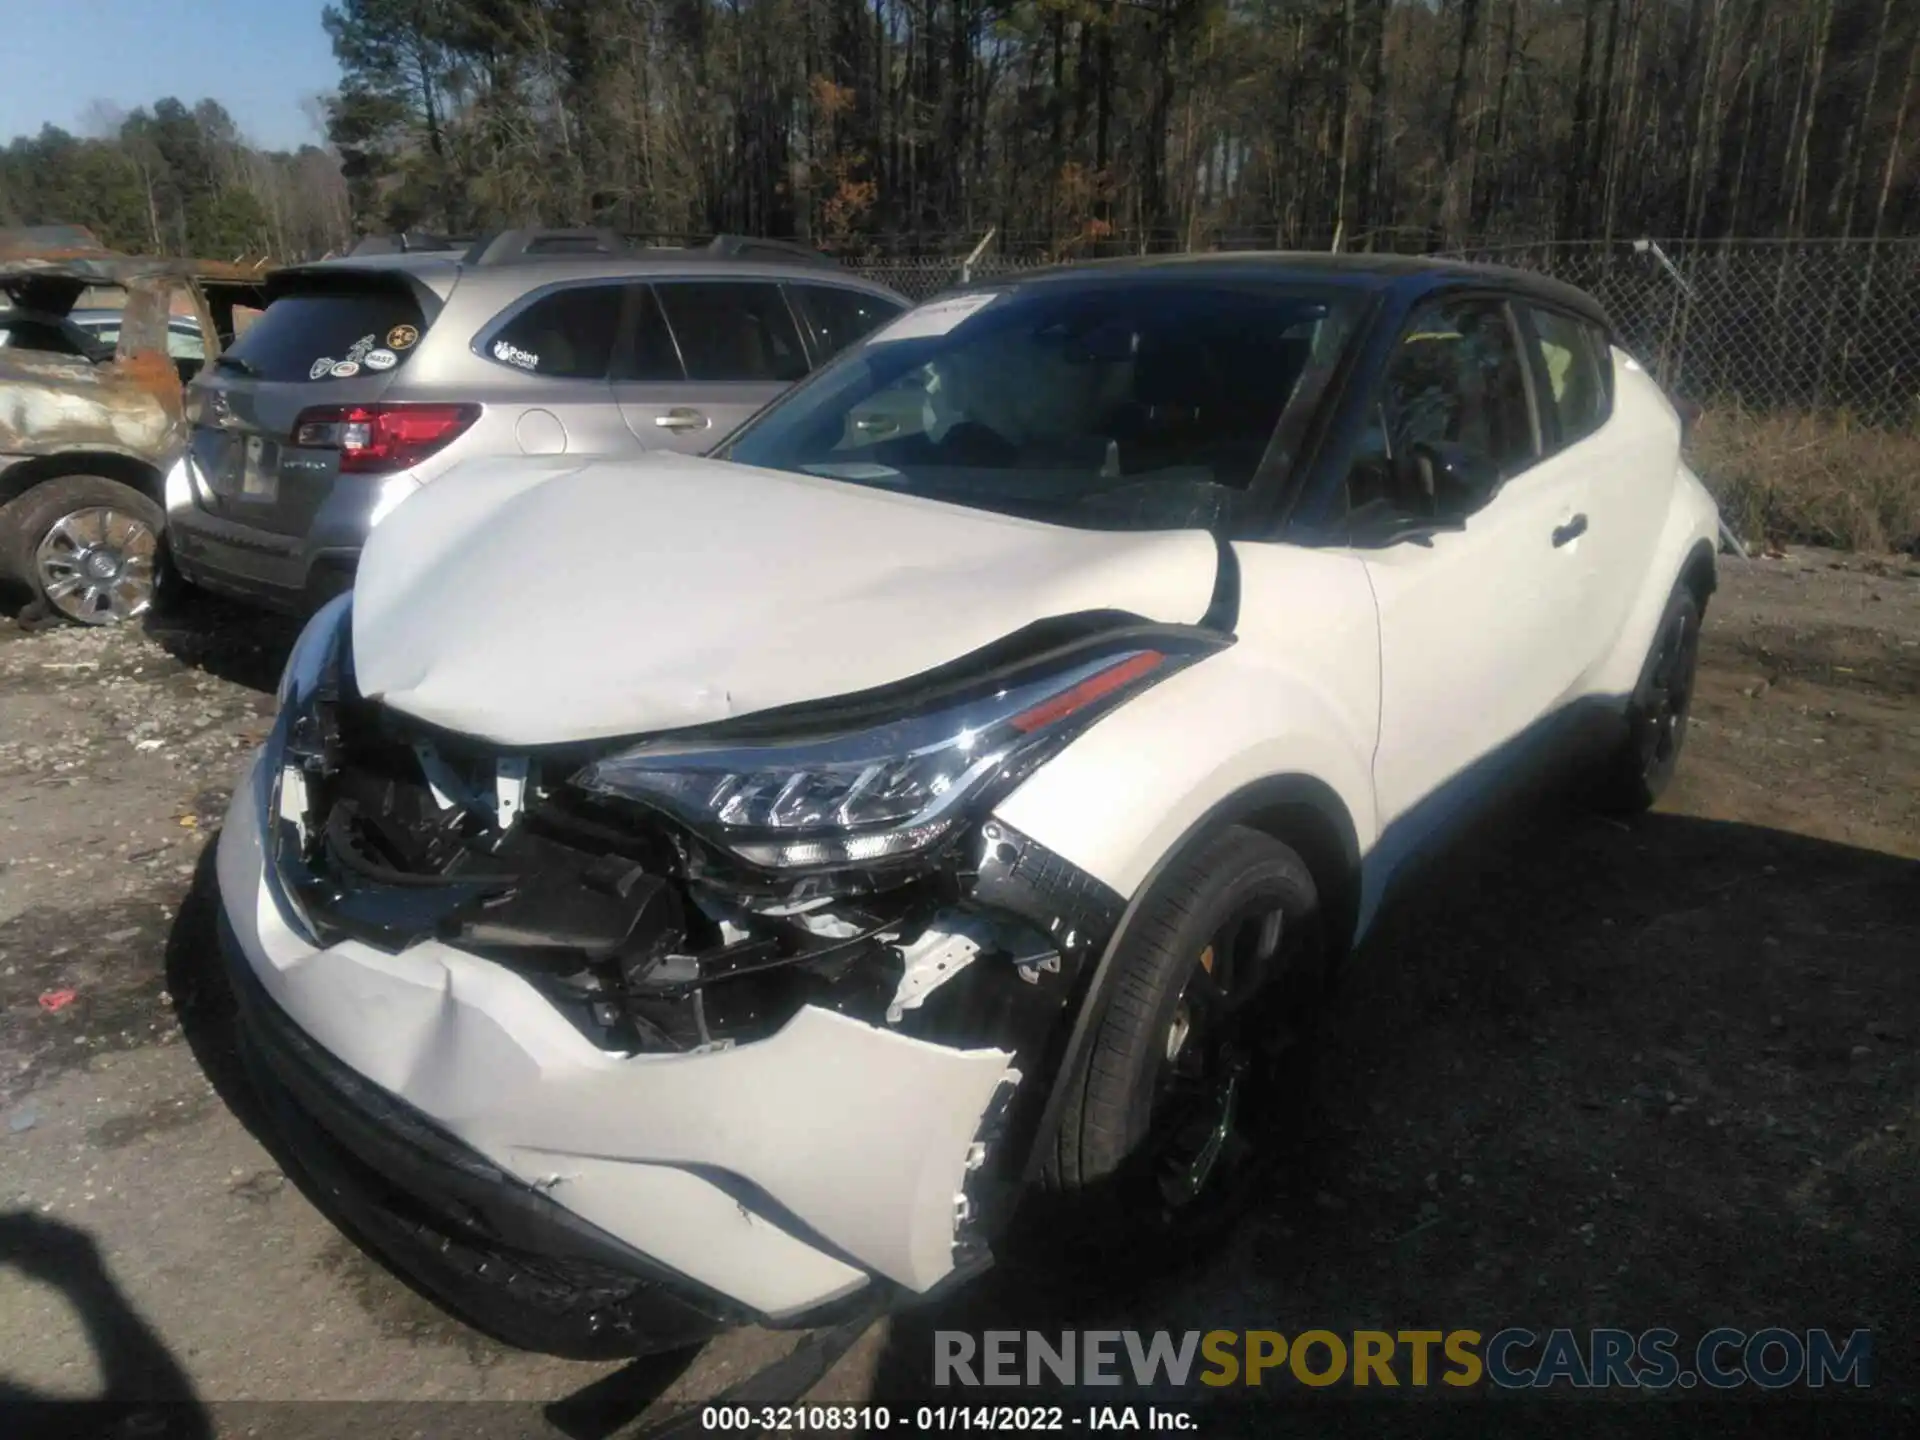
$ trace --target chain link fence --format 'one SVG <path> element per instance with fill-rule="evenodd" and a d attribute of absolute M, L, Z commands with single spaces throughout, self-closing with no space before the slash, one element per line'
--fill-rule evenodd
<path fill-rule="evenodd" d="M 1636 241 L 1498 245 L 1449 252 L 1457 258 L 1541 271 L 1594 294 L 1612 316 L 1621 344 L 1673 394 L 1702 408 L 1691 442 L 1691 459 L 1718 496 L 1730 525 L 1744 538 L 1920 552 L 1920 238 L 1876 241 Z M 962 281 L 959 258 L 889 258 L 851 266 L 919 301 Z M 971 278 L 989 279 L 1053 263 L 1044 255 L 991 252 L 972 262 Z"/>

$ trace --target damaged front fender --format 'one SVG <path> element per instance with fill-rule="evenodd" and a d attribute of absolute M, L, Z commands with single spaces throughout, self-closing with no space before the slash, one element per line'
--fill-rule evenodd
<path fill-rule="evenodd" d="M 888 966 L 878 950 L 847 966 L 849 985 L 794 1008 L 759 1038 L 677 1052 L 610 1052 L 554 1005 L 540 979 L 431 938 L 390 953 L 350 936 L 317 945 L 290 925 L 268 881 L 262 814 L 273 801 L 274 776 L 263 766 L 239 789 L 220 851 L 221 892 L 239 945 L 273 1000 L 335 1058 L 417 1108 L 514 1175 L 631 1245 L 768 1317 L 785 1317 L 837 1299 L 875 1275 L 919 1293 L 980 1258 L 987 1227 L 1017 1179 L 1017 1147 L 1002 1144 L 1017 1121 L 1024 1066 L 1044 1064 L 1084 959 L 1097 951 L 1118 901 L 1067 880 L 1055 859 L 1002 826 L 985 835 L 975 881 L 930 916 Z M 969 963 L 942 968 L 938 954 L 964 933 Z"/>

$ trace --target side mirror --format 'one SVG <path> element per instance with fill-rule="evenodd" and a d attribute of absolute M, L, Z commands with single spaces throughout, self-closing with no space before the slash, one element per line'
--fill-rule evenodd
<path fill-rule="evenodd" d="M 1449 441 L 1423 442 L 1414 443 L 1404 457 L 1402 483 L 1408 491 L 1409 508 L 1442 519 L 1460 519 L 1480 509 L 1495 497 L 1504 482 L 1500 470 L 1488 456 L 1472 447 Z"/>

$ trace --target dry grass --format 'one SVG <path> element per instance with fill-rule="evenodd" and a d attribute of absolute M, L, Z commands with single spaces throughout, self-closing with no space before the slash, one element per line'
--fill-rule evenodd
<path fill-rule="evenodd" d="M 1698 422 L 1689 452 L 1692 464 L 1717 497 L 1730 526 L 1745 539 L 1821 544 L 1873 552 L 1902 551 L 1920 553 L 1920 430 L 1870 428 L 1853 423 L 1845 413 L 1780 413 L 1757 415 L 1736 407 L 1708 408 Z"/>

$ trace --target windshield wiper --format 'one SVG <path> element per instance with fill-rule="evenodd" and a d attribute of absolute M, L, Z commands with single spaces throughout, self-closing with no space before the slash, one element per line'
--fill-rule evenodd
<path fill-rule="evenodd" d="M 228 368 L 257 379 L 261 373 L 257 366 L 244 358 L 228 354 L 222 354 L 214 360 L 215 368 Z"/>

